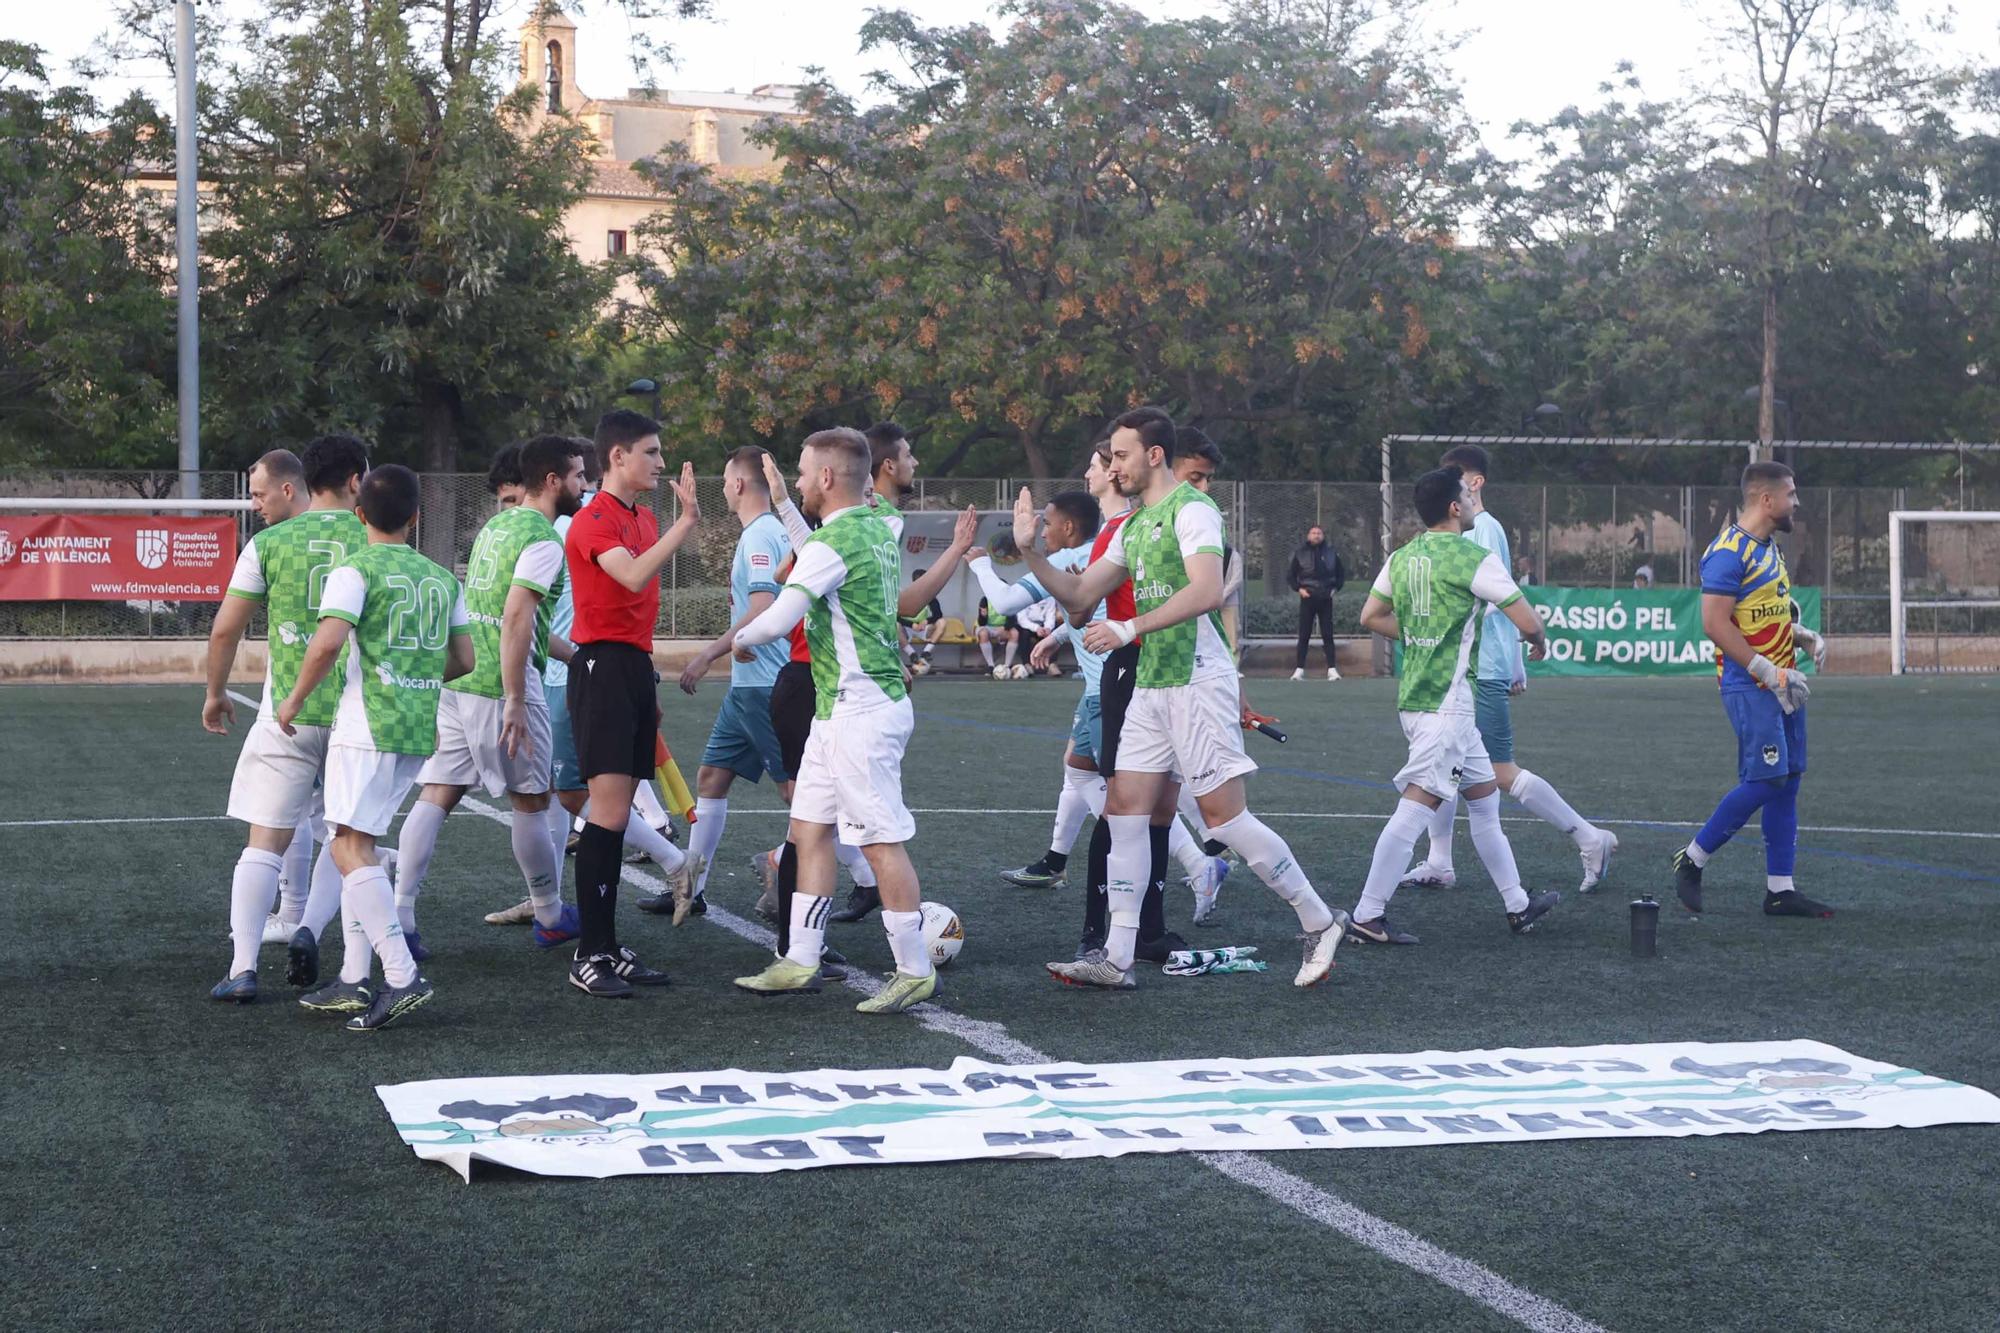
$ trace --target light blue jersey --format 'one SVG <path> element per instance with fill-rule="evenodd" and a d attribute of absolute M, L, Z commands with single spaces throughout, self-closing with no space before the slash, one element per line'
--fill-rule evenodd
<path fill-rule="evenodd" d="M 1511 683 L 1523 672 L 1520 632 L 1507 615 L 1490 605 L 1485 611 L 1476 674 L 1478 680 Z M 1490 513 L 1482 510 L 1466 535 L 1471 541 L 1498 556 L 1502 568 L 1511 573 L 1513 567 L 1509 543 L 1503 527 Z"/>
<path fill-rule="evenodd" d="M 1084 647 L 1081 631 L 1068 628 L 1066 620 L 1063 631 L 1084 676 L 1086 697 L 1099 692 L 1104 655 L 1092 653 Z M 1075 573 L 1081 571 L 1089 564 L 1090 547 L 1086 544 L 1051 553 L 1049 563 L 1058 570 Z M 1032 592 L 1032 601 L 1039 601 L 1050 595 L 1032 575 L 1028 573 L 1019 584 Z M 1102 620 L 1107 616 L 1105 604 L 1100 602 L 1087 620 Z"/>
<path fill-rule="evenodd" d="M 736 546 L 730 573 L 730 611 L 732 624 L 748 615 L 752 595 L 762 592 L 774 597 L 781 591 L 777 576 L 791 555 L 792 545 L 781 520 L 767 511 L 745 527 Z M 732 658 L 731 687 L 772 688 L 781 668 L 789 658 L 789 641 L 783 639 L 752 648 L 753 660 L 748 663 Z"/>
<path fill-rule="evenodd" d="M 550 633 L 568 640 L 575 619 L 570 580 L 564 577 L 560 593 L 551 612 Z M 549 656 L 542 677 L 545 688 L 566 688 L 568 669 L 567 664 Z M 559 540 L 565 541 L 572 521 L 571 515 L 564 515 L 555 519 L 554 524 Z M 587 503 L 593 492 L 586 492 L 583 497 Z"/>

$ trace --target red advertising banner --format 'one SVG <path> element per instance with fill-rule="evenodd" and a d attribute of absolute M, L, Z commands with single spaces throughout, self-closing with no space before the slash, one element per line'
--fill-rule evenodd
<path fill-rule="evenodd" d="M 229 517 L 183 517 L 160 514 L 121 516 L 0 514 L 0 600 L 110 600 L 143 599 L 217 601 L 223 597 L 236 557 L 236 519 Z"/>

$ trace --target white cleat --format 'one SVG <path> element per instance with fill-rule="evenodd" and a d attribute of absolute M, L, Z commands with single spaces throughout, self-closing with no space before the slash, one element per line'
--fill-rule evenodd
<path fill-rule="evenodd" d="M 1304 672 L 1302 667 L 1294 671 L 1288 679 L 1295 682 L 1304 680 Z"/>
<path fill-rule="evenodd" d="M 292 936 L 299 928 L 299 922 L 285 922 L 276 913 L 268 915 L 262 929 L 261 945 L 288 944 Z"/>
<path fill-rule="evenodd" d="M 1046 969 L 1055 980 L 1073 986 L 1117 990 L 1133 989 L 1135 984 L 1131 970 L 1118 968 L 1109 962 L 1106 952 L 1101 949 L 1093 949 L 1075 961 L 1047 963 Z"/>
<path fill-rule="evenodd" d="M 1192 892 L 1194 900 L 1191 921 L 1196 926 L 1206 925 L 1215 914 L 1221 885 L 1228 871 L 1228 863 L 1219 857 L 1208 857 L 1205 862 L 1201 873 L 1187 878 L 1185 882 Z"/>
<path fill-rule="evenodd" d="M 485 914 L 483 919 L 486 924 L 499 925 L 525 925 L 534 922 L 534 908 L 532 899 L 524 899 L 513 906 Z"/>
<path fill-rule="evenodd" d="M 1455 886 L 1455 871 L 1450 869 L 1438 869 L 1425 862 L 1411 869 L 1398 883 L 1398 889 L 1411 887 L 1430 888 L 1449 888 Z"/>
<path fill-rule="evenodd" d="M 1341 678 L 1337 668 L 1328 667 L 1326 675 L 1326 679 L 1330 682 L 1338 682 Z"/>
<path fill-rule="evenodd" d="M 1618 836 L 1607 830 L 1600 830 L 1600 836 L 1594 846 L 1580 851 L 1584 874 L 1578 890 L 1579 894 L 1589 894 L 1601 885 L 1608 874 L 1611 862 L 1619 844 Z"/>
<path fill-rule="evenodd" d="M 672 924 L 677 927 L 683 924 L 692 911 L 697 885 L 706 866 L 705 858 L 697 853 L 686 853 L 679 868 L 667 873 L 666 877 L 673 903 Z"/>
<path fill-rule="evenodd" d="M 1301 934 L 1303 955 L 1301 967 L 1295 977 L 1294 985 L 1301 988 L 1313 987 L 1326 980 L 1334 965 L 1335 953 L 1349 926 L 1351 919 L 1347 912 L 1333 908 L 1333 921 L 1325 930 Z"/>

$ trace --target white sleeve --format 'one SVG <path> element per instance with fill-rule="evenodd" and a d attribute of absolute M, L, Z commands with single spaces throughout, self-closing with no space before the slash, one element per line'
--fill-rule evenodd
<path fill-rule="evenodd" d="M 511 581 L 513 585 L 526 587 L 545 596 L 553 586 L 563 567 L 564 556 L 562 545 L 552 541 L 541 541 L 532 544 L 523 550 L 517 558 Z"/>
<path fill-rule="evenodd" d="M 803 619 L 811 605 L 811 594 L 797 584 L 789 584 L 777 596 L 769 607 L 735 632 L 733 642 L 737 648 L 750 648 L 773 642 L 785 636 Z"/>
<path fill-rule="evenodd" d="M 1385 563 L 1371 586 L 1371 593 L 1384 601 L 1393 603 L 1393 587 L 1389 563 Z"/>
<path fill-rule="evenodd" d="M 800 547 L 797 559 L 785 587 L 802 589 L 811 596 L 824 597 L 840 586 L 847 574 L 846 564 L 826 541 L 809 541 Z"/>
<path fill-rule="evenodd" d="M 1130 568 L 1125 556 L 1123 539 L 1127 528 L 1132 520 L 1128 517 L 1114 532 L 1099 560 L 1115 564 L 1122 568 Z"/>
<path fill-rule="evenodd" d="M 1175 523 L 1176 538 L 1183 557 L 1190 554 L 1205 552 L 1214 554 L 1220 558 L 1224 552 L 1223 524 L 1219 510 L 1208 504 L 1188 503 L 1179 510 Z"/>
<path fill-rule="evenodd" d="M 448 633 L 470 633 L 470 622 L 461 587 L 455 594 L 449 624 Z"/>
<path fill-rule="evenodd" d="M 1031 576 L 1011 585 L 999 577 L 992 564 L 990 557 L 980 557 L 969 564 L 992 611 L 997 614 L 1014 614 L 1031 605 L 1046 594 Z"/>
<path fill-rule="evenodd" d="M 789 497 L 777 506 L 777 513 L 795 549 L 803 549 L 812 535 L 813 531 L 794 501 Z"/>
<path fill-rule="evenodd" d="M 343 564 L 330 571 L 323 585 L 321 603 L 318 609 L 321 616 L 333 615 L 358 625 L 366 600 L 366 583 L 359 570 Z"/>
<path fill-rule="evenodd" d="M 267 583 L 263 573 L 257 544 L 254 540 L 245 544 L 240 554 L 226 591 L 230 594 L 256 601 L 263 601 L 267 592 Z"/>
<path fill-rule="evenodd" d="M 1470 587 L 1475 596 L 1499 608 L 1519 598 L 1521 594 L 1518 586 L 1502 564 L 1497 554 L 1489 553 L 1475 570 Z"/>

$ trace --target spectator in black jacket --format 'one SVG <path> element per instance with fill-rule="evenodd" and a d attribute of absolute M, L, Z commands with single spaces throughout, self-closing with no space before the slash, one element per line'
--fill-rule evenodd
<path fill-rule="evenodd" d="M 1324 528 L 1316 524 L 1309 529 L 1305 540 L 1293 554 L 1288 571 L 1288 584 L 1300 597 L 1296 665 L 1291 680 L 1304 680 L 1304 669 L 1314 621 L 1319 623 L 1329 681 L 1338 680 L 1332 630 L 1332 598 L 1344 585 L 1346 574 L 1340 558 L 1327 542 Z"/>

